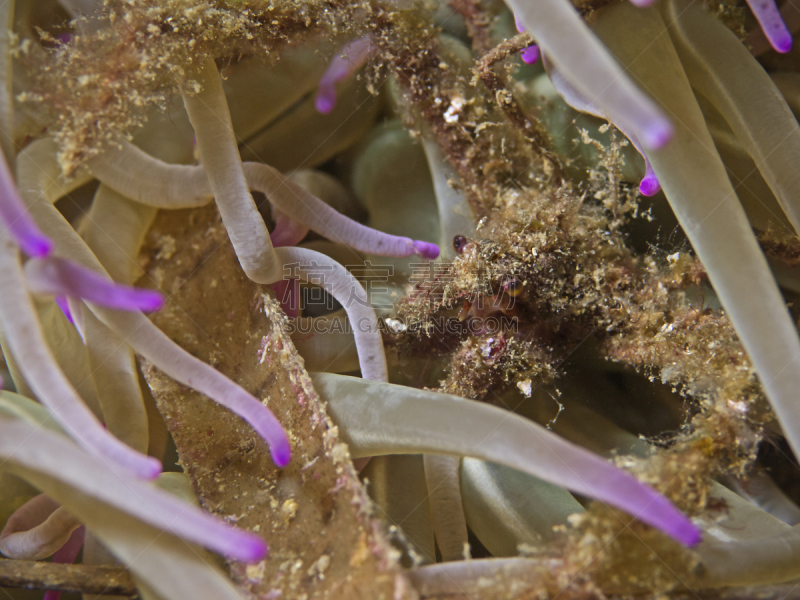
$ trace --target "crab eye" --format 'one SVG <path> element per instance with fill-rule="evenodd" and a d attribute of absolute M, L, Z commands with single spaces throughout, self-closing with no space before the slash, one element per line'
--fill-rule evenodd
<path fill-rule="evenodd" d="M 466 237 L 462 235 L 456 235 L 453 239 L 452 245 L 455 251 L 460 254 L 462 253 L 468 241 Z"/>
<path fill-rule="evenodd" d="M 503 289 L 509 296 L 514 297 L 518 296 L 522 292 L 524 285 L 522 281 L 515 276 L 507 281 L 502 285 Z"/>

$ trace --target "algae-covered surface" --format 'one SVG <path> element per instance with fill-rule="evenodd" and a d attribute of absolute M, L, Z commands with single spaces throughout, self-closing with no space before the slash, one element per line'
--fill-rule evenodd
<path fill-rule="evenodd" d="M 228 563 L 231 575 L 241 588 L 263 598 L 414 598 L 404 577 L 399 573 L 395 550 L 387 542 L 382 524 L 375 520 L 370 501 L 356 475 L 346 445 L 342 444 L 289 338 L 281 331 L 286 319 L 267 290 L 249 281 L 240 269 L 215 207 L 159 214 L 142 254 L 147 261 L 147 272 L 169 299 L 167 306 L 152 319 L 171 338 L 195 356 L 211 364 L 265 402 L 289 431 L 294 458 L 286 469 L 276 469 L 266 446 L 241 419 L 194 391 L 176 383 L 144 362 L 145 376 L 177 446 L 182 466 L 190 477 L 202 506 L 232 523 L 263 536 L 270 546 L 269 557 L 257 564 Z M 168 240 L 179 241 L 166 256 L 163 249 Z"/>
<path fill-rule="evenodd" d="M 474 559 L 402 568 L 403 536 L 373 505 L 288 333 L 291 324 L 268 288 L 248 280 L 229 240 L 244 219 L 222 222 L 215 207 L 161 211 L 144 239 L 139 285 L 161 290 L 167 304 L 149 318 L 179 346 L 239 384 L 268 407 L 288 431 L 294 457 L 286 468 L 276 469 L 266 445 L 242 419 L 139 358 L 139 364 L 202 507 L 267 541 L 271 553 L 258 564 L 227 562 L 227 571 L 244 594 L 260 598 L 514 598 L 636 596 L 695 598 L 795 597 L 793 587 L 756 587 L 690 594 L 686 589 L 787 581 L 799 538 L 787 523 L 798 521 L 797 466 L 789 448 L 800 431 L 788 384 L 779 395 L 767 387 L 789 369 L 765 331 L 779 332 L 796 345 L 794 313 L 784 310 L 800 289 L 795 272 L 800 247 L 773 197 L 756 211 L 731 187 L 725 169 L 756 172 L 745 145 L 705 100 L 681 79 L 665 85 L 666 77 L 692 71 L 675 33 L 660 21 L 680 0 L 663 0 L 648 8 L 634 8 L 625 0 L 575 0 L 577 29 L 564 26 L 578 48 L 597 33 L 607 46 L 627 53 L 641 31 L 629 23 L 662 23 L 637 58 L 658 41 L 671 69 L 640 69 L 644 84 L 661 89 L 679 135 L 671 146 L 653 152 L 666 193 L 644 201 L 637 189 L 645 164 L 623 132 L 567 106 L 542 66 L 522 65 L 516 54 L 548 31 L 516 32 L 509 6 L 493 0 L 423 1 L 107 0 L 98 21 L 66 17 L 66 2 L 18 17 L 30 31 L 14 53 L 17 151 L 44 135 L 51 137 L 64 173 L 75 174 L 121 155 L 108 150 L 126 135 L 157 159 L 194 164 L 172 169 L 159 163 L 162 187 L 180 197 L 182 176 L 192 170 L 212 180 L 213 159 L 204 164 L 178 93 L 196 102 L 200 64 L 220 71 L 242 160 L 266 161 L 284 173 L 312 165 L 363 204 L 349 214 L 369 226 L 443 245 L 443 257 L 423 278 L 399 268 L 381 313 L 390 381 L 488 403 L 537 422 L 609 459 L 664 495 L 704 530 L 706 546 L 688 551 L 653 529 L 580 497 L 582 516 L 551 520 L 533 547 L 519 541 L 535 534 L 522 526 L 504 536 L 514 558 L 490 558 L 493 531 L 479 533 L 480 518 L 468 517 Z M 338 80 L 339 106 L 325 116 L 314 99 L 328 64 L 341 64 L 343 44 L 368 38 L 367 61 Z M 703 28 L 738 48 L 749 27 L 742 1 L 708 2 Z M 310 360 L 333 371 L 332 353 L 354 369 L 359 358 L 333 330 L 302 348 Z M 396 498 L 428 514 L 428 490 L 418 454 L 413 478 L 388 472 Z M 695 154 L 680 116 L 693 116 L 692 134 L 704 131 L 707 147 L 727 144 L 738 160 Z M 506 499 L 524 505 L 526 488 L 508 473 L 486 514 L 503 515 Z M 788 103 L 800 106 L 799 62 L 789 54 L 782 91 Z M 290 215 L 274 210 L 263 225 L 243 187 L 250 215 L 279 239 Z M 730 92 L 746 126 L 769 98 L 739 98 Z M 794 170 L 765 162 L 763 175 L 792 190 Z M 353 249 L 308 237 L 307 244 L 365 264 Z M 158 190 L 128 202 L 193 204 Z M 737 214 L 739 228 L 714 229 L 717 206 Z M 301 313 L 299 319 L 342 324 L 342 314 Z M 717 194 L 720 202 L 695 221 L 685 215 Z M 76 332 L 62 319 L 72 345 L 60 354 L 85 352 Z M 457 200 L 465 232 L 445 226 Z M 573 10 L 567 1 L 531 0 L 552 10 Z M 773 281 L 761 251 L 776 265 L 782 289 Z M 438 560 L 430 518 L 428 561 Z M 762 67 L 745 51 L 748 77 Z M 368 232 L 353 247 L 376 249 Z M 483 327 L 491 318 L 508 326 L 497 331 Z M 761 500 L 747 490 L 767 481 Z M 472 501 L 468 487 L 456 487 L 454 495 Z M 71 227 L 81 232 L 83 216 L 72 216 Z M 569 71 L 569 55 L 551 61 Z M 82 209 L 96 201 L 85 188 Z M 795 119 L 770 105 L 776 119 Z M 752 252 L 737 257 L 746 237 Z M 713 75 L 712 58 L 698 59 Z M 724 495 L 719 480 L 737 490 Z M 124 176 L 103 185 L 127 185 Z"/>

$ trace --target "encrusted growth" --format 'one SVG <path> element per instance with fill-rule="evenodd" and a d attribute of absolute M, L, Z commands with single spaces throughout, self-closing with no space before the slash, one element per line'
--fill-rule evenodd
<path fill-rule="evenodd" d="M 327 2 L 323 4 L 294 1 L 277 3 L 265 2 L 171 0 L 164 2 L 107 0 L 101 18 L 110 26 L 95 28 L 83 19 L 64 24 L 60 30 L 40 32 L 42 42 L 50 48 L 44 52 L 31 42 L 24 42 L 19 49 L 22 61 L 34 75 L 33 87 L 18 98 L 22 103 L 48 106 L 53 120 L 47 129 L 59 144 L 59 161 L 66 172 L 71 172 L 117 134 L 128 134 L 144 123 L 152 110 L 164 110 L 177 86 L 184 83 L 191 89 L 192 77 L 207 58 L 217 58 L 225 64 L 251 55 L 267 60 L 277 59 L 281 49 L 313 36 L 338 31 L 343 21 L 354 22 L 352 17 L 362 9 L 359 2 Z M 56 35 L 69 36 L 69 43 L 60 43 Z"/>
<path fill-rule="evenodd" d="M 723 510 L 711 501 L 711 477 L 745 475 L 757 458 L 757 450 L 774 418 L 754 369 L 724 311 L 716 307 L 705 268 L 689 251 L 636 253 L 627 235 L 640 215 L 638 191 L 622 177 L 624 143 L 614 132 L 606 145 L 584 132 L 576 143 L 594 145 L 600 158 L 581 183 L 571 181 L 535 111 L 523 102 L 506 63 L 532 40 L 525 33 L 491 48 L 490 21 L 479 2 L 468 2 L 458 9 L 466 19 L 478 57 L 466 69 L 440 36 L 429 11 L 397 2 L 327 0 L 323 2 L 240 0 L 106 0 L 99 29 L 85 19 L 39 34 L 46 50 L 26 40 L 18 49 L 19 58 L 33 73 L 32 87 L 17 98 L 23 106 L 47 107 L 50 116 L 41 120 L 57 143 L 62 171 L 71 175 L 120 134 L 128 136 L 156 110 L 163 110 L 177 91 L 200 92 L 194 80 L 202 63 L 224 65 L 252 56 L 271 62 L 287 47 L 325 37 L 344 43 L 359 40 L 368 59 L 368 82 L 377 91 L 391 75 L 399 92 L 396 108 L 415 134 L 433 138 L 458 177 L 478 223 L 475 235 L 456 238 L 456 258 L 427 280 L 406 287 L 383 341 L 399 356 L 421 355 L 439 365 L 438 391 L 491 402 L 493 394 L 518 389 L 528 398 L 538 386 L 559 380 L 560 367 L 583 342 L 592 338 L 604 359 L 618 362 L 672 388 L 686 403 L 680 428 L 659 437 L 648 456 L 619 456 L 614 459 L 692 516 Z M 695 557 L 639 523 L 624 522 L 607 507 L 594 505 L 542 553 L 560 566 L 528 587 L 540 594 L 567 586 L 577 594 L 611 590 L 668 592 L 694 572 Z M 270 390 L 277 380 L 288 388 L 270 391 L 272 403 L 300 402 L 289 414 L 294 421 L 310 415 L 312 430 L 330 427 L 325 416 L 304 406 L 311 384 L 280 326 L 286 324 L 271 303 L 267 305 L 273 331 L 261 340 L 247 338 L 252 363 L 258 341 L 258 389 Z M 195 446 L 183 429 L 193 418 L 186 407 L 203 402 L 199 395 L 170 408 L 165 393 L 156 397 L 191 473 L 220 498 L 205 503 L 229 515 L 222 483 L 204 464 L 229 467 L 224 449 Z M 345 486 L 361 502 L 344 450 L 334 430 L 320 438 L 294 439 L 310 469 L 319 456 L 334 459 L 323 474 L 336 491 Z M 378 539 L 380 552 L 364 550 L 370 573 L 384 570 L 378 559 L 394 562 L 358 507 L 347 508 L 362 529 L 360 543 Z M 761 239 L 765 252 L 795 266 L 800 260 L 797 241 L 767 230 Z M 718 14 L 738 35 L 743 33 L 739 2 L 714 2 Z M 614 1 L 610 0 L 578 0 L 573 3 L 588 21 Z M 291 496 L 273 487 L 257 492 L 273 508 Z M 163 328 L 179 336 L 178 322 L 166 311 L 157 317 Z M 236 566 L 236 578 L 253 589 L 263 584 Z M 252 447 L 231 449 L 231 460 L 248 462 Z M 290 473 L 305 484 L 305 466 L 292 465 Z M 323 582 L 327 564 L 305 572 Z M 235 285 L 253 294 L 253 286 L 238 273 Z M 170 387 L 148 367 L 151 384 Z M 335 557 L 334 570 L 348 571 L 342 557 Z M 195 282 L 189 290 L 199 297 L 206 292 Z M 342 76 L 326 84 L 333 95 Z M 233 377 L 240 366 L 223 362 Z M 289 363 L 278 375 L 273 361 Z M 289 543 L 291 536 L 283 526 L 280 539 Z M 295 517 L 290 503 L 284 525 Z M 201 269 L 206 257 L 191 256 Z M 219 316 L 220 332 L 230 324 Z M 644 554 L 641 544 L 658 552 Z"/>

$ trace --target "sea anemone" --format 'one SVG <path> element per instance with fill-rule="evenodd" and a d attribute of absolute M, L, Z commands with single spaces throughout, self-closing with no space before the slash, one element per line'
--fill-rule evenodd
<path fill-rule="evenodd" d="M 782 584 L 800 576 L 796 463 L 800 437 L 797 325 L 786 305 L 800 290 L 796 158 L 800 158 L 799 87 L 789 31 L 774 2 L 659 0 L 358 1 L 170 0 L 21 0 L 1 7 L 0 149 L 0 342 L 6 367 L 0 401 L 1 585 L 96 593 L 163 598 L 427 597 L 473 594 L 483 597 L 679 595 L 687 590 Z M 758 61 L 744 41 L 762 35 L 784 59 L 753 45 Z"/>

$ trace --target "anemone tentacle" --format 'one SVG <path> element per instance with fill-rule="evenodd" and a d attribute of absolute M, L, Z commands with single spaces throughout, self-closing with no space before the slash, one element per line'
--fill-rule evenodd
<path fill-rule="evenodd" d="M 277 465 L 284 466 L 289 462 L 291 453 L 289 441 L 282 427 L 271 411 L 243 389 L 219 373 L 214 368 L 191 356 L 170 340 L 141 313 L 136 311 L 124 313 L 93 304 L 87 303 L 92 312 L 107 326 L 123 338 L 136 351 L 175 379 L 207 395 L 246 420 L 268 444 Z M 55 197 L 45 198 L 49 201 L 28 206 L 40 224 L 56 239 L 60 251 L 82 266 L 108 278 L 107 274 L 100 263 L 79 235 L 50 202 L 55 201 Z M 36 155 L 37 173 L 44 177 L 50 168 L 58 173 L 58 167 L 49 141 L 45 140 L 31 145 L 21 157 L 29 158 Z M 28 188 L 36 190 L 35 178 Z"/>
<path fill-rule="evenodd" d="M 566 103 L 576 110 L 582 112 L 611 121 L 628 138 L 645 161 L 645 174 L 640 183 L 640 192 L 646 196 L 653 196 L 661 190 L 661 186 L 659 182 L 647 153 L 639 141 L 634 132 L 624 129 L 625 125 L 613 122 L 611 118 L 574 88 L 555 65 L 550 61 L 544 60 L 548 74 L 553 85 Z"/>
<path fill-rule="evenodd" d="M 431 244 L 408 238 L 384 234 L 361 224 L 343 215 L 275 169 L 263 163 L 244 162 L 243 167 L 249 188 L 265 194 L 275 208 L 318 233 L 332 240 L 369 254 L 404 257 L 418 254 L 426 258 L 436 258 L 439 249 Z M 213 197 L 201 167 L 168 164 L 153 158 L 129 143 L 120 142 L 120 146 L 108 155 L 95 158 L 90 165 L 92 171 L 102 182 L 129 198 L 153 207 L 171 209 L 188 208 L 206 205 Z"/>
<path fill-rule="evenodd" d="M 25 208 L 25 204 L 21 198 L 14 184 L 14 180 L 5 158 L 0 156 L 0 199 L 0 221 L 2 225 L 14 239 L 18 246 L 27 254 L 34 257 L 43 257 L 49 255 L 53 248 L 53 242 L 42 233 L 36 223 L 30 216 Z"/>
<path fill-rule="evenodd" d="M 56 416 L 70 434 L 89 451 L 107 458 L 141 477 L 152 479 L 161 472 L 161 463 L 156 459 L 145 456 L 131 449 L 108 433 L 83 402 L 60 369 L 45 340 L 42 329 L 25 288 L 25 281 L 16 248 L 6 237 L 0 234 L 0 275 L 9 287 L 0 297 L 0 319 L 3 325 L 4 335 L 20 369 L 36 395 Z"/>
<path fill-rule="evenodd" d="M 28 287 L 35 293 L 78 298 L 117 310 L 138 310 L 147 312 L 158 310 L 164 305 L 164 297 L 158 292 L 121 285 L 99 276 L 93 271 L 84 268 L 60 257 L 49 257 L 42 259 L 31 259 L 25 265 L 24 270 Z"/>
<path fill-rule="evenodd" d="M 14 30 L 14 3 L 9 2 L 0 6 L 0 25 L 2 29 L 0 33 L 0 56 L 2 60 L 0 67 L 0 150 L 13 169 L 13 163 L 15 156 L 13 133 L 14 128 L 13 81 L 13 70 L 12 55 L 10 51 L 11 37 L 8 33 Z"/>
<path fill-rule="evenodd" d="M 668 30 L 690 82 L 699 93 L 712 102 L 750 154 L 796 231 L 800 233 L 800 175 L 792 158 L 800 151 L 800 126 L 773 81 L 730 31 L 705 11 L 689 3 L 672 1 L 664 4 L 670 23 Z"/>
<path fill-rule="evenodd" d="M 623 129 L 632 132 L 648 151 L 663 147 L 672 137 L 672 124 L 656 103 L 637 87 L 614 58 L 589 29 L 577 13 L 569 0 L 508 0 L 508 4 L 524 26 L 537 41 L 544 51 L 560 69 L 573 87 L 579 91 Z"/>
<path fill-rule="evenodd" d="M 651 157 L 656 172 L 673 209 L 708 272 L 711 281 L 758 373 L 765 391 L 792 447 L 800 452 L 800 407 L 794 399 L 796 390 L 800 388 L 800 339 L 745 214 L 732 187 L 675 50 L 666 34 L 666 27 L 655 8 L 633 9 L 623 4 L 604 10 L 594 27 L 612 49 L 631 64 L 631 71 L 653 91 L 676 118 L 676 144 L 653 153 Z M 612 37 L 622 22 L 626 28 L 634 24 L 636 33 L 621 40 Z"/>
<path fill-rule="evenodd" d="M 357 594 L 379 581 L 371 567 L 394 577 L 394 597 L 445 596 L 474 586 L 483 597 L 551 596 L 568 580 L 567 592 L 619 595 L 781 582 L 798 577 L 800 508 L 766 474 L 774 461 L 758 445 L 783 435 L 800 455 L 800 338 L 785 302 L 794 300 L 800 231 L 799 128 L 792 113 L 793 58 L 767 55 L 758 64 L 735 36 L 745 29 L 746 3 L 727 2 L 707 14 L 696 0 L 507 0 L 510 11 L 483 3 L 376 1 L 277 4 L 266 18 L 258 2 L 179 2 L 57 0 L 55 7 L 17 1 L 1 9 L 0 143 L 6 162 L 0 161 L 0 337 L 6 365 L 19 394 L 0 393 L 0 512 L 18 500 L 6 482 L 19 476 L 52 499 L 24 504 L 0 535 L 0 548 L 19 558 L 38 558 L 58 547 L 69 562 L 87 527 L 86 564 L 120 563 L 130 570 L 142 596 L 226 600 L 286 594 L 288 555 L 299 566 L 291 593 L 320 594 L 350 575 Z M 205 341 L 179 337 L 180 314 L 143 315 L 164 301 L 155 291 L 131 288 L 143 272 L 177 301 L 209 294 L 204 285 L 182 285 L 183 267 L 211 246 L 179 246 L 205 232 L 232 245 L 207 268 L 236 268 L 237 294 L 222 286 L 201 309 L 215 329 Z M 332 475 L 319 497 L 351 500 L 364 533 L 355 554 L 343 535 L 320 556 L 305 523 L 317 476 L 330 466 Z M 264 542 L 197 510 L 192 489 L 168 498 L 140 479 L 157 471 L 168 427 L 200 501 L 275 543 L 278 556 L 266 560 Z M 230 440 L 230 454 L 291 466 L 266 476 L 274 516 L 254 515 L 248 494 L 213 461 Z M 275 415 L 241 384 L 232 354 L 257 351 L 262 375 L 276 378 L 291 416 Z M 766 36 L 751 52 L 790 49 L 795 24 L 775 0 L 746 0 Z M 296 300 L 300 280 L 323 287 L 346 308 L 321 317 L 301 317 L 296 301 L 282 306 L 286 319 L 254 281 Z M 208 413 L 179 421 L 177 407 L 198 400 L 169 379 L 190 386 L 239 416 L 226 433 Z M 570 106 L 616 125 L 632 144 L 613 135 L 571 152 L 582 123 L 603 135 L 608 127 L 565 110 L 556 90 Z M 471 85 L 467 67 L 484 53 L 508 60 L 509 77 Z M 350 114 L 336 92 L 376 90 L 388 74 L 391 104 L 377 101 Z M 453 564 L 406 570 L 378 546 L 388 530 L 414 565 L 448 559 Z M 368 491 L 398 529 L 372 519 L 365 491 L 353 474 L 374 454 Z M 640 216 L 691 241 L 680 250 L 655 245 Z M 261 339 L 222 305 L 235 304 L 261 325 L 260 300 L 273 329 Z M 546 74 L 507 55 L 525 35 L 513 37 L 513 16 L 531 38 L 521 60 L 542 59 Z M 372 256 L 438 258 L 440 249 L 430 239 L 457 250 L 420 274 L 412 260 L 374 261 Z M 352 262 L 370 279 L 377 264 L 397 269 L 383 289 L 361 287 Z M 535 552 L 536 558 L 469 561 L 468 532 L 493 556 Z M 361 378 L 306 373 L 281 326 L 286 325 L 307 368 L 361 373 Z M 325 68 L 320 50 L 325 39 L 352 40 Z M 276 227 L 271 234 L 251 194 L 266 195 Z M 156 210 L 199 208 L 214 200 L 218 210 L 162 216 L 153 228 Z M 630 549 L 642 541 L 664 560 L 655 567 Z M 251 452 L 236 438 L 245 423 L 261 438 Z M 320 168 L 304 177 L 329 180 L 318 190 L 291 169 L 307 164 Z M 229 557 L 226 577 L 196 543 Z M 595 365 L 599 356 L 645 372 L 653 383 L 611 364 Z M 558 135 L 561 157 L 534 159 Z M 494 332 L 486 323 L 497 313 L 509 317 L 510 328 Z M 91 6 L 92 18 L 63 21 L 78 5 Z M 645 159 L 638 195 L 632 185 L 639 163 L 633 148 Z M 767 80 L 775 69 L 789 69 L 778 87 Z M 159 406 L 141 381 L 140 359 Z M 326 184 L 345 200 L 328 203 Z M 641 400 L 644 388 L 658 395 L 652 404 Z M 346 512 L 336 509 L 327 534 Z M 401 138 L 408 153 L 390 149 Z"/>
<path fill-rule="evenodd" d="M 339 425 L 354 457 L 423 452 L 477 457 L 509 466 L 574 491 L 608 503 L 661 530 L 683 544 L 693 546 L 700 542 L 701 533 L 675 506 L 654 490 L 595 455 L 562 439 L 544 428 L 507 411 L 454 396 L 324 373 L 311 375 L 318 390 L 328 403 L 333 416 Z M 375 427 L 375 423 L 384 423 L 382 428 Z"/>
<path fill-rule="evenodd" d="M 0 418 L 0 452 L 6 461 L 6 470 L 19 474 L 42 489 L 56 502 L 73 511 L 78 519 L 84 520 L 88 512 L 80 506 L 79 496 L 73 490 L 92 497 L 117 509 L 141 519 L 143 523 L 165 530 L 228 556 L 250 561 L 262 559 L 267 549 L 263 541 L 251 533 L 238 530 L 223 521 L 181 501 L 149 484 L 122 479 L 101 461 L 85 453 L 57 434 L 42 431 L 36 432 L 38 444 L 48 450 L 44 454 L 22 442 L 35 431 L 30 424 Z M 91 473 L 93 477 L 87 478 L 85 473 Z M 64 484 L 60 489 L 57 482 Z"/>
<path fill-rule="evenodd" d="M 293 268 L 294 274 L 302 281 L 317 285 L 323 285 L 326 291 L 344 306 L 354 335 L 362 376 L 366 379 L 377 381 L 388 381 L 388 372 L 383 344 L 376 314 L 364 289 L 359 282 L 338 263 L 320 253 L 303 248 L 292 247 L 276 248 L 276 252 L 285 266 Z"/>
<path fill-rule="evenodd" d="M 364 65 L 369 57 L 374 51 L 371 39 L 367 37 L 362 37 L 346 44 L 335 56 L 329 65 L 319 83 L 315 101 L 315 107 L 321 114 L 329 114 L 335 106 L 337 97 L 336 84 L 352 76 L 360 67 Z"/>
<path fill-rule="evenodd" d="M 42 494 L 31 499 L 11 515 L 0 533 L 0 553 L 10 558 L 25 560 L 39 560 L 51 556 L 67 543 L 72 535 L 81 525 L 75 517 L 57 503 L 45 495 Z"/>
<path fill-rule="evenodd" d="M 213 60 L 207 60 L 201 67 L 198 84 L 202 89 L 196 94 L 183 94 L 185 106 L 196 135 L 198 149 L 209 186 L 242 267 L 250 279 L 262 284 L 273 283 L 280 279 L 282 270 L 275 256 L 267 228 L 259 213 L 246 182 L 227 103 L 218 71 Z"/>
<path fill-rule="evenodd" d="M 459 461 L 456 457 L 430 454 L 425 454 L 423 458 L 431 516 L 437 544 L 443 561 L 464 560 L 469 548 L 466 518 L 464 514 L 459 477 Z"/>
<path fill-rule="evenodd" d="M 81 309 L 82 327 L 91 375 L 96 389 L 106 425 L 111 432 L 132 447 L 141 451 L 148 450 L 153 433 L 150 428 L 144 397 L 140 386 L 138 369 L 133 351 L 125 341 L 103 324 L 83 305 Z M 92 205 L 80 228 L 80 235 L 113 280 L 130 285 L 139 277 L 141 268 L 136 258 L 145 235 L 155 217 L 156 210 L 127 199 L 102 184 L 93 198 Z"/>
<path fill-rule="evenodd" d="M 780 53 L 786 53 L 790 51 L 793 44 L 792 34 L 788 29 L 779 10 L 775 0 L 747 0 L 748 4 L 759 23 L 763 32 L 773 49 Z"/>

